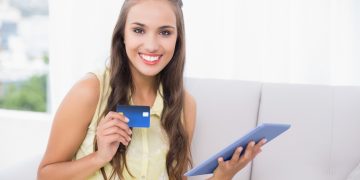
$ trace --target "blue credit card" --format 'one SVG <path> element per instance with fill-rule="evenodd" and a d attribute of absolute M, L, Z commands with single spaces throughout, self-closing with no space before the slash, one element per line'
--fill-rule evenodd
<path fill-rule="evenodd" d="M 150 126 L 150 108 L 149 106 L 145 106 L 121 105 L 117 105 L 117 112 L 121 113 L 129 119 L 128 125 L 129 127 L 144 128 L 149 128 Z"/>

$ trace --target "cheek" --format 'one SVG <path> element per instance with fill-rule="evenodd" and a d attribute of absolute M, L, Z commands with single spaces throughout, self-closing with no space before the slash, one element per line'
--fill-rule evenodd
<path fill-rule="evenodd" d="M 138 49 L 139 45 L 139 44 L 136 39 L 132 38 L 134 39 L 129 39 L 129 37 L 126 41 L 125 46 L 127 53 L 129 57 L 134 56 L 136 54 L 137 54 Z"/>
<path fill-rule="evenodd" d="M 167 48 L 166 49 L 168 56 L 172 56 L 170 58 L 172 57 L 175 50 L 176 43 L 176 39 L 173 40 L 165 42 L 167 43 L 163 46 Z"/>

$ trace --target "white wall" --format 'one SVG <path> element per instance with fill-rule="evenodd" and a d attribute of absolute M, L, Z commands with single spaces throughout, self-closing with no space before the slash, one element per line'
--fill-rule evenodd
<path fill-rule="evenodd" d="M 360 85 L 360 41 L 359 37 L 360 7 L 359 1 L 353 0 L 248 0 L 209 1 L 184 1 L 184 10 L 186 18 L 188 54 L 187 69 L 188 76 L 253 80 L 268 82 L 309 83 L 313 84 Z"/>

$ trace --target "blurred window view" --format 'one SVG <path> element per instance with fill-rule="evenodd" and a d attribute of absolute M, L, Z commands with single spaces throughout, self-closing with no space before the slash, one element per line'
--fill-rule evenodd
<path fill-rule="evenodd" d="M 0 0 L 0 109 L 7 109 L 27 111 L 47 112 L 48 90 L 48 66 L 49 62 L 48 49 L 48 25 L 49 21 L 48 14 L 48 0 Z"/>

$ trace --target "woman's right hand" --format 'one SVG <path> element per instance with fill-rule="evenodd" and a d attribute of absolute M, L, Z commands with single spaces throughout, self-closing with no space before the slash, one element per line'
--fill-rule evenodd
<path fill-rule="evenodd" d="M 111 160 L 117 151 L 120 144 L 121 143 L 126 146 L 130 143 L 131 137 L 132 132 L 127 123 L 129 122 L 128 118 L 116 112 L 111 111 L 100 121 L 96 131 L 97 145 L 98 149 L 96 153 L 98 158 L 105 164 Z"/>

